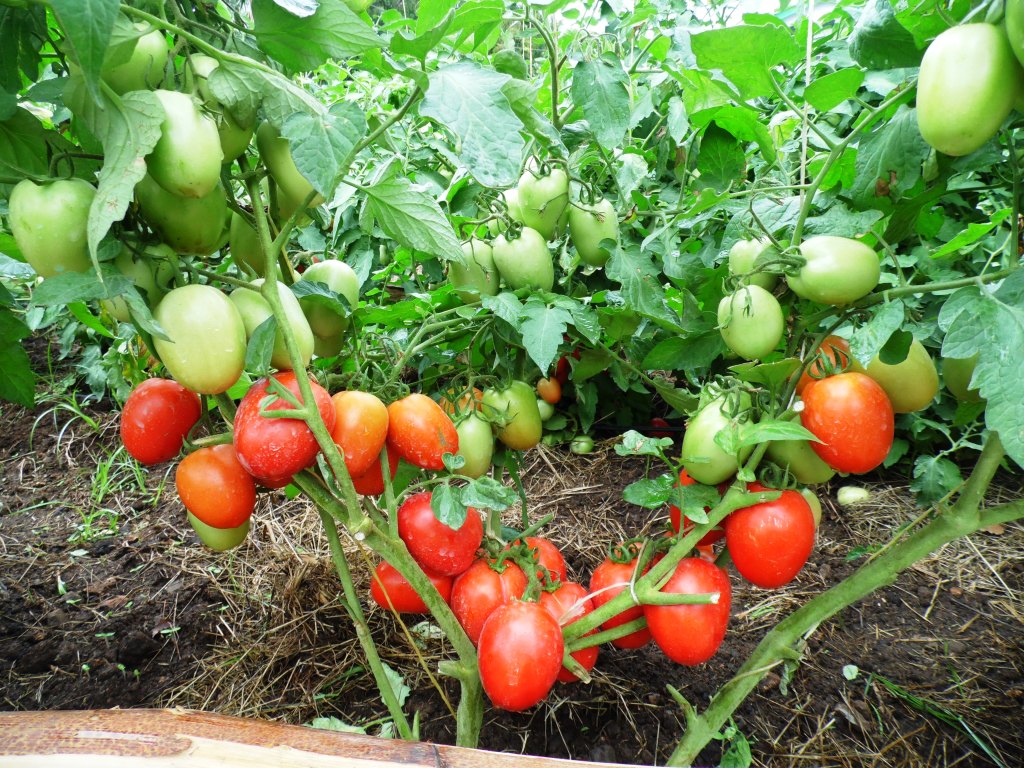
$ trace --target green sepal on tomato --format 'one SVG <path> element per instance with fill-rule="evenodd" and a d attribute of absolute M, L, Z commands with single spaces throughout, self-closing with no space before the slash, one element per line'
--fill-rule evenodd
<path fill-rule="evenodd" d="M 757 259 L 773 245 L 769 239 L 749 239 L 737 241 L 730 249 L 727 262 L 730 275 L 736 277 L 744 277 L 747 285 L 756 285 L 768 291 L 773 290 L 778 281 L 778 275 L 767 272 L 755 272 Z"/>

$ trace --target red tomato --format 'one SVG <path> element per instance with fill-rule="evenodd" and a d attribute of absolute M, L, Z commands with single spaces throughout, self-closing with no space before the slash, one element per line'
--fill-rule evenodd
<path fill-rule="evenodd" d="M 539 379 L 536 385 L 536 390 L 541 399 L 550 404 L 555 405 L 561 400 L 562 394 L 562 385 L 556 376 L 551 378 L 543 378 Z"/>
<path fill-rule="evenodd" d="M 365 474 L 379 457 L 387 436 L 389 418 L 387 409 L 381 400 L 371 393 L 356 391 L 343 391 L 333 395 L 332 400 L 335 413 L 335 422 L 331 432 L 332 438 L 344 455 L 346 466 L 351 477 Z"/>
<path fill-rule="evenodd" d="M 320 448 L 309 427 L 302 420 L 285 418 L 266 418 L 260 414 L 261 400 L 267 396 L 269 380 L 265 378 L 254 383 L 238 405 L 234 421 L 234 442 L 239 460 L 248 472 L 264 485 L 283 484 L 297 472 L 312 465 Z M 311 379 L 310 383 L 320 415 L 329 431 L 334 426 L 335 412 L 330 396 L 319 384 Z M 288 371 L 274 374 L 275 378 L 301 401 L 301 396 L 294 372 Z M 282 398 L 271 396 L 272 401 L 265 410 L 294 410 L 293 406 Z"/>
<path fill-rule="evenodd" d="M 451 605 L 454 614 L 473 643 L 477 643 L 485 621 L 496 608 L 521 598 L 527 587 L 527 577 L 519 567 L 509 563 L 500 574 L 492 568 L 488 560 L 478 559 L 467 570 L 456 578 L 452 586 Z"/>
<path fill-rule="evenodd" d="M 479 670 L 483 689 L 496 707 L 511 711 L 522 711 L 543 700 L 551 690 L 562 667 L 564 644 L 561 628 L 555 618 L 539 603 L 515 601 L 497 608 L 485 622 L 479 640 Z"/>
<path fill-rule="evenodd" d="M 541 592 L 540 604 L 551 613 L 560 626 L 564 627 L 578 620 L 594 610 L 593 602 L 584 588 L 575 582 L 563 581 L 559 587 L 552 592 Z M 584 648 L 571 654 L 574 659 L 589 672 L 594 667 L 598 654 L 598 645 Z M 562 682 L 574 682 L 579 679 L 564 667 L 559 671 L 557 679 Z M 587 634 L 596 634 L 596 629 Z"/>
<path fill-rule="evenodd" d="M 633 580 L 637 563 L 635 559 L 628 563 L 617 563 L 607 558 L 594 569 L 590 582 L 589 589 L 596 610 L 616 596 Z M 627 649 L 639 648 L 647 644 L 652 639 L 649 629 L 643 628 L 611 642 L 617 647 Z M 602 624 L 602 629 L 608 630 L 643 617 L 643 607 L 638 605 L 623 611 Z"/>
<path fill-rule="evenodd" d="M 830 335 L 822 341 L 815 358 L 802 373 L 795 390 L 798 395 L 802 393 L 808 384 L 825 376 L 825 370 L 822 364 L 822 358 L 827 358 L 830 362 L 832 368 L 838 368 L 842 360 L 848 363 L 848 371 L 863 372 L 863 368 L 850 353 L 849 342 L 844 338 L 834 335 Z"/>
<path fill-rule="evenodd" d="M 804 409 L 801 414 L 801 424 L 824 443 L 811 442 L 811 447 L 827 464 L 838 471 L 859 474 L 867 472 L 879 466 L 888 454 L 894 438 L 894 413 L 890 400 L 880 385 L 865 374 L 849 372 L 814 381 L 803 391 Z"/>
<path fill-rule="evenodd" d="M 671 426 L 666 419 L 659 417 L 652 417 L 649 422 L 650 429 L 646 432 L 648 436 L 654 438 L 674 438 L 673 432 L 666 429 Z"/>
<path fill-rule="evenodd" d="M 726 534 L 722 528 L 716 526 L 698 541 L 698 546 L 708 546 L 720 540 Z M 673 530 L 678 534 L 680 532 L 681 510 L 674 505 L 670 504 L 670 517 Z M 689 486 L 697 483 L 691 478 L 685 469 L 680 469 L 678 486 Z M 691 521 L 683 515 L 684 535 L 695 527 Z M 724 484 L 718 487 L 719 493 L 724 493 L 723 489 L 728 487 Z M 710 511 L 710 507 L 704 507 L 705 512 Z"/>
<path fill-rule="evenodd" d="M 184 507 L 203 523 L 214 528 L 227 529 L 240 527 L 251 517 L 256 501 L 255 481 L 246 471 L 238 459 L 234 447 L 229 443 L 201 448 L 185 457 L 177 467 L 175 477 L 176 487 Z"/>
<path fill-rule="evenodd" d="M 428 491 L 413 495 L 405 500 L 397 511 L 398 534 L 405 543 L 413 557 L 424 569 L 442 575 L 455 576 L 467 570 L 473 562 L 483 537 L 483 525 L 479 512 L 470 507 L 460 528 L 452 529 L 436 517 L 431 507 L 432 492 Z"/>
<path fill-rule="evenodd" d="M 569 361 L 567 357 L 561 356 L 557 362 L 554 374 L 554 378 L 558 381 L 561 386 L 565 386 L 569 379 L 571 369 Z"/>
<path fill-rule="evenodd" d="M 198 395 L 174 381 L 165 379 L 148 379 L 137 386 L 126 399 L 121 415 L 120 433 L 123 444 L 130 455 L 144 465 L 158 464 L 175 457 L 181 451 L 185 437 L 201 416 L 201 403 Z"/>
<path fill-rule="evenodd" d="M 472 411 L 481 411 L 482 405 L 483 391 L 473 386 L 472 393 L 466 391 L 460 394 L 453 388 L 446 391 L 439 396 L 439 404 L 444 412 L 451 417 L 457 416 Z"/>
<path fill-rule="evenodd" d="M 700 558 L 683 558 L 660 591 L 669 594 L 692 594 L 719 593 L 719 600 L 716 604 L 659 606 L 646 604 L 643 610 L 648 622 L 648 628 L 660 649 L 672 660 L 684 665 L 694 665 L 704 662 L 713 656 L 724 638 L 730 612 L 731 588 L 728 576 L 721 568 Z"/>
<path fill-rule="evenodd" d="M 456 454 L 459 448 L 457 431 L 451 419 L 437 403 L 424 394 L 412 394 L 388 405 L 389 423 L 387 442 L 395 447 L 403 459 L 420 468 L 432 470 L 444 469 L 442 458 L 444 453 Z"/>
<path fill-rule="evenodd" d="M 371 582 L 371 596 L 376 603 L 386 609 L 392 609 L 399 613 L 425 613 L 430 612 L 423 600 L 408 581 L 389 563 L 382 561 L 375 569 Z M 446 603 L 450 601 L 452 578 L 425 572 Z"/>
<path fill-rule="evenodd" d="M 762 588 L 777 588 L 789 583 L 802 568 L 813 548 L 815 531 L 814 517 L 809 504 L 799 492 L 785 489 L 778 500 L 759 503 L 739 509 L 730 514 L 725 521 L 726 541 L 730 555 L 739 573 L 751 583 Z M 748 483 L 748 492 L 774 491 L 758 483 Z"/>
<path fill-rule="evenodd" d="M 534 562 L 546 568 L 553 582 L 564 581 L 567 576 L 566 564 L 563 556 L 558 547 L 549 540 L 542 537 L 527 537 L 525 541 L 527 545 L 533 552 Z M 544 582 L 544 572 L 539 567 L 536 573 L 538 579 Z M 513 543 L 517 544 L 522 543 L 521 538 Z"/>
<path fill-rule="evenodd" d="M 384 493 L 385 486 L 380 458 L 379 454 L 366 474 L 351 477 L 356 492 L 361 495 L 370 495 L 377 496 Z M 400 459 L 398 452 L 390 445 L 386 446 L 390 478 L 394 480 Z"/>

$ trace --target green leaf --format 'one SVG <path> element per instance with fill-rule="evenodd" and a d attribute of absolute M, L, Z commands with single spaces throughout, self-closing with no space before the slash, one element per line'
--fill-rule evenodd
<path fill-rule="evenodd" d="M 576 389 L 578 412 L 580 423 L 580 431 L 584 433 L 588 432 L 593 424 L 596 414 L 597 398 L 597 388 L 594 383 L 589 381 L 584 383 L 576 385 Z"/>
<path fill-rule="evenodd" d="M 801 49 L 787 29 L 779 26 L 735 26 L 701 32 L 690 37 L 691 47 L 700 68 L 708 70 L 720 70 L 737 88 L 745 99 L 775 94 L 771 79 L 771 70 L 781 64 L 794 64 L 800 59 Z"/>
<path fill-rule="evenodd" d="M 665 449 L 671 447 L 673 443 L 672 438 L 649 438 L 634 430 L 630 430 L 622 435 L 621 441 L 615 444 L 614 449 L 617 455 L 624 456 L 660 456 Z"/>
<path fill-rule="evenodd" d="M 383 42 L 369 26 L 341 0 L 322 0 L 312 16 L 300 18 L 290 13 L 271 0 L 253 0 L 252 7 L 255 37 L 261 49 L 282 64 L 291 72 L 309 72 L 332 59 L 343 60 L 383 46 Z"/>
<path fill-rule="evenodd" d="M 716 125 L 708 127 L 701 138 L 697 164 L 699 175 L 698 183 L 701 188 L 709 187 L 718 191 L 726 190 L 746 178 L 746 161 L 745 152 L 739 142 L 732 134 Z"/>
<path fill-rule="evenodd" d="M 484 476 L 470 482 L 462 488 L 462 502 L 466 505 L 479 510 L 488 509 L 499 511 L 506 509 L 519 501 L 519 497 L 514 489 L 503 484 L 488 476 Z"/>
<path fill-rule="evenodd" d="M 615 358 L 611 353 L 601 349 L 585 349 L 581 351 L 580 357 L 573 367 L 573 381 L 577 383 L 583 382 L 608 369 L 611 365 Z"/>
<path fill-rule="evenodd" d="M 905 67 L 917 67 L 920 63 L 923 54 L 917 48 L 912 34 L 900 24 L 895 15 L 890 0 L 870 0 L 863 10 L 848 40 L 850 55 L 856 63 L 869 70 L 881 70 Z"/>
<path fill-rule="evenodd" d="M 273 352 L 277 328 L 277 322 L 275 317 L 272 315 L 256 327 L 248 341 L 245 359 L 245 369 L 263 376 L 268 370 Z"/>
<path fill-rule="evenodd" d="M 608 147 L 621 146 L 629 125 L 630 111 L 629 77 L 623 69 L 621 60 L 607 54 L 598 61 L 584 61 L 577 64 L 572 73 L 571 94 L 574 103 L 581 108 L 591 130 L 601 145 Z"/>
<path fill-rule="evenodd" d="M 855 67 L 850 67 L 833 72 L 816 79 L 805 89 L 804 96 L 807 102 L 820 112 L 828 112 L 849 99 L 854 97 L 864 81 L 865 74 L 863 70 Z"/>
<path fill-rule="evenodd" d="M 404 706 L 411 692 L 411 688 L 406 684 L 404 679 L 401 674 L 385 663 L 382 663 L 382 668 L 396 698 L 400 707 Z"/>
<path fill-rule="evenodd" d="M 432 511 L 438 520 L 452 530 L 458 530 L 464 523 L 468 512 L 467 506 L 463 501 L 458 489 L 447 483 L 442 483 L 435 486 L 432 490 L 430 502 Z"/>
<path fill-rule="evenodd" d="M 0 41 L 4 41 L 0 48 L 0 89 L 12 93 L 18 93 L 23 87 L 21 71 L 22 67 L 27 72 L 37 72 L 40 64 L 39 41 L 45 35 L 47 28 L 46 8 L 41 4 L 35 4 L 25 9 L 0 7 Z"/>
<path fill-rule="evenodd" d="M 851 195 L 856 202 L 865 207 L 872 207 L 879 196 L 889 196 L 894 200 L 900 197 L 920 180 L 922 164 L 932 150 L 921 136 L 917 123 L 916 110 L 902 105 L 890 120 L 860 142 L 855 162 L 856 176 Z"/>
<path fill-rule="evenodd" d="M 445 37 L 448 29 L 455 17 L 454 9 L 449 11 L 436 26 L 421 34 L 413 36 L 406 35 L 400 28 L 391 39 L 390 46 L 393 53 L 400 56 L 412 56 L 424 62 L 427 54 L 437 46 Z"/>
<path fill-rule="evenodd" d="M 332 106 L 329 111 L 317 114 L 297 113 L 288 118 L 283 125 L 282 134 L 289 142 L 292 157 L 298 170 L 325 199 L 331 199 L 338 184 L 351 164 L 356 146 L 366 132 L 365 116 L 356 104 L 341 102 Z"/>
<path fill-rule="evenodd" d="M 671 336 L 661 341 L 650 350 L 641 365 L 645 370 L 696 371 L 705 369 L 724 352 L 725 348 L 720 332 L 713 330 L 708 332 L 692 336 Z"/>
<path fill-rule="evenodd" d="M 82 71 L 89 91 L 96 97 L 100 93 L 99 84 L 101 70 L 119 8 L 119 0 L 51 0 L 50 6 L 67 37 L 65 41 Z"/>
<path fill-rule="evenodd" d="M 494 297 L 484 296 L 481 302 L 484 307 L 509 324 L 518 331 L 519 329 L 524 306 L 514 294 L 506 290 Z"/>
<path fill-rule="evenodd" d="M 525 143 L 520 133 L 524 125 L 513 111 L 502 89 L 511 77 L 466 60 L 437 69 L 429 77 L 430 86 L 419 108 L 420 114 L 434 119 L 451 131 L 456 137 L 460 160 L 479 183 L 489 187 L 509 187 L 518 179 Z"/>
<path fill-rule="evenodd" d="M 749 362 L 731 366 L 730 370 L 734 372 L 739 380 L 751 383 L 761 384 L 777 391 L 800 367 L 801 361 L 795 358 L 787 358 L 782 360 L 766 363 L 759 363 Z"/>
<path fill-rule="evenodd" d="M 674 479 L 669 475 L 662 475 L 656 478 L 639 480 L 628 485 L 623 491 L 623 497 L 626 502 L 650 509 L 656 509 L 666 504 L 673 494 Z"/>
<path fill-rule="evenodd" d="M 605 268 L 605 272 L 608 278 L 621 284 L 621 296 L 627 307 L 650 318 L 674 322 L 675 318 L 669 313 L 665 303 L 665 294 L 661 282 L 661 271 L 648 254 L 641 253 L 637 245 L 632 243 L 615 249 Z"/>
<path fill-rule="evenodd" d="M 892 335 L 901 329 L 905 316 L 905 309 L 902 301 L 897 300 L 888 302 L 879 307 L 867 323 L 855 332 L 850 342 L 851 353 L 864 367 L 880 351 Z"/>
<path fill-rule="evenodd" d="M 31 330 L 22 322 L 7 308 L 2 308 L 0 311 L 0 339 L 6 344 L 17 342 L 31 334 Z"/>
<path fill-rule="evenodd" d="M 744 422 L 739 428 L 737 448 L 753 445 L 757 445 L 763 442 L 782 440 L 800 440 L 821 443 L 817 437 L 798 422 L 773 420 L 762 422 Z"/>
<path fill-rule="evenodd" d="M 524 81 L 528 80 L 530 76 L 529 71 L 529 65 L 523 56 L 516 51 L 508 49 L 504 49 L 493 54 L 491 61 L 492 66 L 499 72 L 510 75 L 512 78 Z"/>
<path fill-rule="evenodd" d="M 0 346 L 0 399 L 9 401 L 29 408 L 34 405 L 34 395 L 35 377 L 27 353 L 18 343 L 5 343 Z M 5 312 L 0 312 L 0 327 L 3 319 Z M 0 338 L 7 338 L 1 332 Z"/>
<path fill-rule="evenodd" d="M 352 725 L 345 722 L 335 717 L 318 717 L 305 724 L 309 727 L 316 729 L 333 731 L 337 732 L 367 735 L 366 729 L 362 726 Z"/>
<path fill-rule="evenodd" d="M 311 304 L 324 307 L 341 317 L 346 318 L 351 315 L 352 310 L 346 297 L 331 290 L 326 284 L 313 280 L 300 280 L 290 286 L 290 290 L 298 298 L 303 300 L 302 305 L 307 306 Z"/>
<path fill-rule="evenodd" d="M 164 330 L 152 316 L 149 305 L 134 285 L 129 287 L 122 296 L 129 307 L 131 316 L 137 327 L 154 337 L 164 340 L 169 340 Z"/>
<path fill-rule="evenodd" d="M 821 215 L 807 218 L 804 233 L 808 235 L 814 234 L 829 235 L 854 238 L 861 235 L 870 230 L 873 224 L 880 220 L 884 216 L 881 211 L 870 209 L 862 211 L 854 211 L 841 201 L 836 201 Z"/>
<path fill-rule="evenodd" d="M 375 219 L 387 236 L 408 247 L 425 252 L 443 260 L 459 260 L 463 258 L 461 247 L 449 222 L 442 212 L 434 198 L 424 191 L 414 188 L 409 180 L 403 177 L 394 177 L 364 189 L 368 211 Z"/>
<path fill-rule="evenodd" d="M 474 41 L 473 48 L 480 46 L 501 23 L 505 7 L 503 0 L 474 0 L 474 2 L 465 2 L 461 4 L 456 13 L 454 21 L 448 34 L 459 33 L 456 43 L 456 47 L 471 35 Z M 498 71 L 503 71 L 515 77 L 520 77 L 518 73 L 506 71 L 499 66 L 499 53 L 492 58 L 492 63 Z M 501 53 L 518 55 L 511 51 L 502 51 Z M 511 64 L 511 60 L 506 56 L 504 60 L 507 64 Z M 520 55 L 518 60 L 525 65 L 525 61 Z"/>
<path fill-rule="evenodd" d="M 940 327 L 948 328 L 942 347 L 942 356 L 948 358 L 968 358 L 977 353 L 979 357 L 972 382 L 987 401 L 985 420 L 988 428 L 998 433 L 1006 452 L 1019 466 L 1024 467 L 1024 410 L 1021 406 L 1020 382 L 1024 380 L 1024 357 L 1019 353 L 1024 347 L 1024 271 L 1016 270 L 994 292 L 990 286 L 961 289 L 948 298 L 939 315 Z"/>
<path fill-rule="evenodd" d="M 12 116 L 0 122 L 0 170 L 6 175 L 21 177 L 26 176 L 48 176 L 49 157 L 59 140 L 60 149 L 72 149 L 71 145 L 64 142 L 56 132 L 46 131 L 40 121 L 24 108 L 18 108 Z"/>
<path fill-rule="evenodd" d="M 727 105 L 722 107 L 705 111 L 694 116 L 693 123 L 695 127 L 702 127 L 712 122 L 741 142 L 756 142 L 767 163 L 774 163 L 776 159 L 776 150 L 767 128 L 760 113 L 746 107 Z"/>
<path fill-rule="evenodd" d="M 666 381 L 655 379 L 654 384 L 655 389 L 661 398 L 671 407 L 680 413 L 692 412 L 697 406 L 699 399 L 697 396 L 685 390 L 676 387 Z"/>
<path fill-rule="evenodd" d="M 81 302 L 72 302 L 67 306 L 72 315 L 84 325 L 105 338 L 112 339 L 117 338 L 89 309 L 85 303 Z"/>
<path fill-rule="evenodd" d="M 110 272 L 104 275 L 102 280 L 94 273 L 83 273 L 71 272 L 56 275 L 46 279 L 33 291 L 32 304 L 38 306 L 63 306 L 73 302 L 115 298 L 134 288 L 134 284 L 130 277 Z"/>
<path fill-rule="evenodd" d="M 947 243 L 931 253 L 931 259 L 938 259 L 954 254 L 960 254 L 965 250 L 973 250 L 968 248 L 977 244 L 1011 215 L 1011 208 L 1003 208 L 993 214 L 989 222 L 979 223 L 971 222 Z"/>
<path fill-rule="evenodd" d="M 572 319 L 570 313 L 559 307 L 548 307 L 543 301 L 532 299 L 526 302 L 523 312 L 523 319 L 520 325 L 524 346 L 528 354 L 541 371 L 548 371 L 557 354 L 563 335 Z"/>
<path fill-rule="evenodd" d="M 960 471 L 956 464 L 944 457 L 920 456 L 914 461 L 913 478 L 910 484 L 910 489 L 915 493 L 919 506 L 928 506 L 940 500 L 963 483 L 963 479 Z"/>

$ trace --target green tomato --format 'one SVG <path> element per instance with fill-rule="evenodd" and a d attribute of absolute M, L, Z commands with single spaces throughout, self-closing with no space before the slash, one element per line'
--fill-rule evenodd
<path fill-rule="evenodd" d="M 9 220 L 11 231 L 21 252 L 30 266 L 43 278 L 67 272 L 85 272 L 91 267 L 87 241 L 87 224 L 90 210 L 96 191 L 88 182 L 80 179 L 61 180 L 37 185 L 29 179 L 24 179 L 14 186 L 9 199 Z"/>
<path fill-rule="evenodd" d="M 720 332 L 725 343 L 735 353 L 746 360 L 755 360 L 763 358 L 775 350 L 781 340 L 785 330 L 784 314 L 778 301 L 771 293 L 758 285 L 751 284 L 725 297 L 720 301 L 717 314 Z"/>
<path fill-rule="evenodd" d="M 473 411 L 456 425 L 459 449 L 456 454 L 465 458 L 465 465 L 455 473 L 473 479 L 481 477 L 490 470 L 494 445 L 494 438 L 490 423 Z"/>
<path fill-rule="evenodd" d="M 257 232 L 242 215 L 232 211 L 229 238 L 228 242 L 230 254 L 236 266 L 244 267 L 260 276 L 265 276 L 265 263 Z"/>
<path fill-rule="evenodd" d="M 554 283 L 554 261 L 545 239 L 540 233 L 529 227 L 523 227 L 518 238 L 507 240 L 505 235 L 500 235 L 493 241 L 493 259 L 498 272 L 511 289 L 528 288 L 550 291 Z"/>
<path fill-rule="evenodd" d="M 604 266 L 612 254 L 609 249 L 601 246 L 602 240 L 611 240 L 618 244 L 619 240 L 619 232 L 618 221 L 613 204 L 606 198 L 590 206 L 580 204 L 568 206 L 568 226 L 571 238 L 582 261 L 591 266 Z"/>
<path fill-rule="evenodd" d="M 464 303 L 471 304 L 479 302 L 482 296 L 494 296 L 498 293 L 500 278 L 494 262 L 493 249 L 489 243 L 473 238 L 462 244 L 462 251 L 465 258 L 465 263 L 453 261 L 448 264 L 448 278 L 456 289 L 456 293 Z"/>
<path fill-rule="evenodd" d="M 556 409 L 554 405 L 546 401 L 541 398 L 537 398 L 538 411 L 542 422 L 547 422 L 554 414 Z"/>
<path fill-rule="evenodd" d="M 978 353 L 973 356 L 965 359 L 947 358 L 943 359 L 942 368 L 943 380 L 948 390 L 960 401 L 974 403 L 984 402 L 984 398 L 981 397 L 979 389 L 970 387 L 976 365 L 978 361 Z"/>
<path fill-rule="evenodd" d="M 722 450 L 715 442 L 714 438 L 722 430 L 730 427 L 734 420 L 722 411 L 727 397 L 723 395 L 711 401 L 689 420 L 683 439 L 681 452 L 683 465 L 689 475 L 698 482 L 707 485 L 715 485 L 732 477 L 740 467 L 736 457 Z M 746 411 L 752 406 L 750 396 L 742 391 L 738 397 L 738 409 L 732 410 Z M 739 461 L 745 461 L 752 451 L 754 446 L 748 446 L 740 450 Z"/>
<path fill-rule="evenodd" d="M 306 367 L 313 355 L 314 340 L 312 331 L 295 295 L 281 282 L 276 283 L 286 319 L 298 346 L 302 367 Z M 256 329 L 273 314 L 271 307 L 259 290 L 265 281 L 261 278 L 251 283 L 257 290 L 239 287 L 229 295 L 243 321 L 247 339 L 251 338 Z M 292 370 L 293 366 L 285 342 L 283 331 L 279 324 L 276 332 L 270 364 L 279 370 Z"/>
<path fill-rule="evenodd" d="M 337 259 L 325 259 L 308 267 L 301 277 L 302 281 L 321 283 L 335 293 L 345 298 L 349 306 L 349 312 L 354 311 L 358 305 L 360 282 L 354 270 L 346 263 Z M 340 316 L 329 308 L 309 298 L 303 298 L 300 302 L 314 335 L 321 340 L 338 340 L 340 350 L 340 338 L 348 328 L 349 318 Z"/>
<path fill-rule="evenodd" d="M 909 413 L 921 410 L 931 403 L 938 391 L 939 385 L 938 375 L 934 362 L 922 344 L 915 339 L 911 344 L 906 359 L 896 364 L 890 365 L 883 363 L 877 355 L 870 361 L 865 370 L 866 374 L 878 383 L 888 395 L 895 413 Z"/>
<path fill-rule="evenodd" d="M 101 72 L 101 77 L 117 94 L 121 95 L 131 91 L 156 89 L 163 79 L 169 53 L 167 42 L 162 31 L 154 30 L 147 23 L 134 23 L 134 27 L 140 34 L 128 59 L 122 63 L 115 65 L 104 63 Z"/>
<path fill-rule="evenodd" d="M 921 135 L 930 146 L 947 155 L 960 156 L 972 153 L 994 137 L 1013 108 L 1023 75 L 1005 31 L 1001 28 L 988 23 L 972 23 L 952 27 L 939 34 L 928 47 L 921 63 L 917 88 L 917 119 Z"/>
<path fill-rule="evenodd" d="M 822 508 L 821 503 L 817 495 L 811 490 L 807 488 L 803 488 L 798 490 L 807 502 L 811 510 L 814 521 L 815 529 L 819 527 L 822 516 Z"/>
<path fill-rule="evenodd" d="M 203 198 L 220 186 L 220 172 L 223 155 L 216 123 L 209 115 L 201 111 L 198 102 L 189 94 L 157 89 L 154 93 L 164 109 L 164 119 L 161 125 L 161 137 L 146 159 L 148 173 L 165 191 L 181 197 Z"/>
<path fill-rule="evenodd" d="M 485 414 L 505 423 L 497 429 L 497 437 L 503 444 L 515 450 L 525 451 L 537 445 L 542 435 L 542 424 L 534 387 L 522 381 L 514 380 L 504 389 L 489 389 L 484 392 L 482 402 Z"/>
<path fill-rule="evenodd" d="M 345 5 L 351 10 L 356 13 L 363 13 L 373 2 L 373 0 L 344 0 Z"/>
<path fill-rule="evenodd" d="M 817 484 L 826 482 L 835 475 L 835 470 L 823 461 L 814 451 L 807 440 L 784 440 L 782 441 L 772 441 L 768 444 L 767 455 L 776 465 L 789 471 L 798 482 L 809 485 Z"/>
<path fill-rule="evenodd" d="M 798 249 L 807 262 L 798 273 L 787 278 L 790 289 L 800 297 L 823 304 L 839 306 L 850 303 L 868 294 L 877 286 L 880 276 L 880 266 L 878 256 L 872 249 L 856 240 L 834 236 L 816 236 L 804 241 Z"/>
<path fill-rule="evenodd" d="M 164 242 L 177 252 L 204 256 L 214 253 L 226 242 L 228 234 L 229 211 L 223 188 L 219 185 L 203 198 L 185 198 L 174 195 L 166 191 L 147 175 L 136 185 L 135 194 L 143 216 Z"/>
<path fill-rule="evenodd" d="M 186 512 L 190 524 L 202 543 L 214 551 L 222 552 L 235 548 L 244 541 L 250 531 L 250 520 L 246 520 L 242 525 L 232 528 L 222 529 L 207 525 L 194 516 L 191 512 Z"/>
<path fill-rule="evenodd" d="M 164 291 L 158 287 L 155 269 L 157 264 L 144 257 L 137 257 L 127 248 L 123 248 L 113 262 L 120 273 L 131 278 L 135 286 L 143 291 L 143 297 L 147 299 L 150 307 L 155 307 L 163 297 Z M 129 322 L 131 317 L 128 305 L 124 298 L 120 296 L 112 300 L 101 300 L 100 304 L 110 316 L 121 322 Z"/>
<path fill-rule="evenodd" d="M 778 275 L 764 272 L 757 272 L 752 274 L 759 256 L 772 246 L 772 242 L 766 238 L 758 240 L 740 240 L 733 245 L 728 254 L 728 267 L 730 275 L 735 276 L 748 275 L 746 284 L 759 286 L 768 291 L 773 290 L 778 280 Z"/>
<path fill-rule="evenodd" d="M 234 118 L 213 95 L 208 85 L 208 77 L 219 66 L 219 62 L 214 58 L 200 54 L 193 54 L 186 62 L 184 69 L 184 86 L 186 90 L 199 96 L 210 110 L 216 114 L 218 133 L 223 154 L 223 163 L 230 163 L 239 157 L 249 145 L 254 132 L 254 125 L 241 125 Z"/>
<path fill-rule="evenodd" d="M 298 171 L 291 154 L 289 142 L 280 136 L 276 129 L 269 123 L 263 122 L 256 131 L 256 144 L 263 162 L 277 186 L 277 213 L 284 218 L 290 217 L 313 189 L 312 184 Z M 317 194 L 310 204 L 312 208 L 325 202 L 322 195 Z"/>
<path fill-rule="evenodd" d="M 575 454 L 582 455 L 592 453 L 594 449 L 594 441 L 592 437 L 584 434 L 585 435 L 579 435 L 573 438 L 570 444 L 570 451 Z"/>
<path fill-rule="evenodd" d="M 219 290 L 207 285 L 191 284 L 171 290 L 154 310 L 154 318 L 164 330 L 168 339 L 154 338 L 155 350 L 172 377 L 185 387 L 200 394 L 218 394 L 227 390 L 238 380 L 244 368 L 246 348 L 246 333 L 243 320 L 232 301 Z"/>
<path fill-rule="evenodd" d="M 504 191 L 500 194 L 504 200 L 508 216 L 514 221 L 524 224 L 518 189 L 515 187 Z M 488 224 L 488 228 L 492 238 L 503 232 L 507 229 L 507 225 L 505 221 L 501 219 L 492 219 Z M 493 205 L 491 209 L 492 213 L 498 213 L 500 209 L 498 205 Z"/>
<path fill-rule="evenodd" d="M 1012 50 L 1019 63 L 1024 67 L 1024 0 L 1006 0 L 1004 11 L 1004 26 Z"/>
<path fill-rule="evenodd" d="M 564 227 L 568 214 L 568 201 L 569 183 L 568 176 L 562 168 L 553 168 L 547 176 L 540 176 L 539 165 L 535 158 L 531 158 L 518 183 L 518 197 L 523 223 L 541 234 L 545 241 L 551 240 Z"/>

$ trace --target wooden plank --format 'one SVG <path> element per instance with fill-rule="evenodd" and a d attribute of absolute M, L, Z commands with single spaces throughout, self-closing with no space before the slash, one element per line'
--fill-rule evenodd
<path fill-rule="evenodd" d="M 92 711 L 0 712 L 0 764 L 5 768 L 282 768 L 571 768 L 608 768 L 609 764 L 569 761 L 363 736 L 179 709 L 162 710 L 98 710 Z"/>

